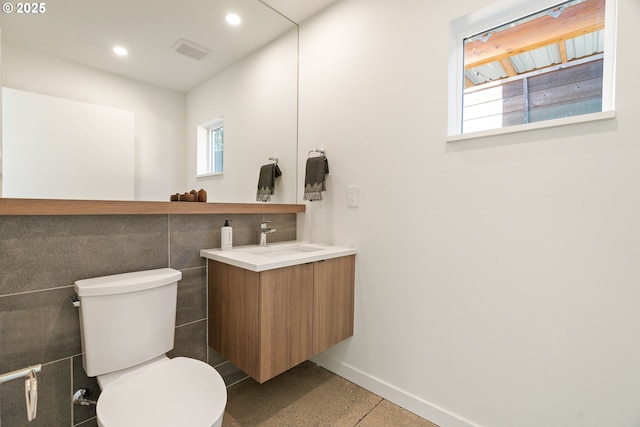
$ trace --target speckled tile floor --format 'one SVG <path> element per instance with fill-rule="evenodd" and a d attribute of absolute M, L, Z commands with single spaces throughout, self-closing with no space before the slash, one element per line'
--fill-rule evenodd
<path fill-rule="evenodd" d="M 436 425 L 350 382 L 311 362 L 307 361 L 296 367 L 261 385 L 250 378 L 228 388 L 228 399 L 222 427 L 243 426 L 293 426 L 380 427 L 384 426 L 403 427 L 437 427 Z"/>

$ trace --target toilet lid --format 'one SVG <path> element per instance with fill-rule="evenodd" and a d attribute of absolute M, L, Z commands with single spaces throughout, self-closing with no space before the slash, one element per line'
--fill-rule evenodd
<path fill-rule="evenodd" d="M 195 359 L 177 357 L 151 367 L 134 376 L 116 381 L 103 390 L 97 402 L 97 415 L 99 423 L 106 427 L 146 426 L 163 427 L 187 426 L 200 427 L 211 427 L 222 415 L 226 405 L 226 387 L 220 375 L 210 365 Z"/>

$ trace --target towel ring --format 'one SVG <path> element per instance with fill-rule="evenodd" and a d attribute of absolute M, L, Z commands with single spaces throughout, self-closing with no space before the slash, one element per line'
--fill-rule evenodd
<path fill-rule="evenodd" d="M 325 148 L 315 148 L 317 149 L 310 150 L 308 153 L 308 157 L 310 157 L 312 153 L 318 153 L 324 156 L 326 151 Z"/>

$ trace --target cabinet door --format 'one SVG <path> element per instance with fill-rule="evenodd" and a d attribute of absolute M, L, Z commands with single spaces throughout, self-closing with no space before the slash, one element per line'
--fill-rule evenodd
<path fill-rule="evenodd" d="M 354 296 L 355 256 L 347 256 L 314 263 L 314 354 L 318 353 L 353 335 L 354 311 Z"/>
<path fill-rule="evenodd" d="M 215 350 L 251 376 L 256 377 L 259 371 L 259 312 L 259 294 L 258 290 L 259 278 L 258 273 L 210 260 L 208 264 L 209 314 L 209 345 Z"/>
<path fill-rule="evenodd" d="M 259 382 L 265 381 L 283 372 L 313 356 L 313 264 L 303 264 L 294 266 L 260 272 L 260 342 L 261 366 Z"/>

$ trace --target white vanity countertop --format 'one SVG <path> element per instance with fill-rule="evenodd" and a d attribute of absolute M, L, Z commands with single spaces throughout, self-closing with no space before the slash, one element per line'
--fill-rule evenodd
<path fill-rule="evenodd" d="M 265 248 L 255 245 L 235 247 L 231 250 L 223 251 L 219 249 L 204 249 L 199 252 L 202 257 L 257 272 L 334 258 L 357 254 L 357 249 L 351 248 L 293 241 L 268 244 Z"/>

